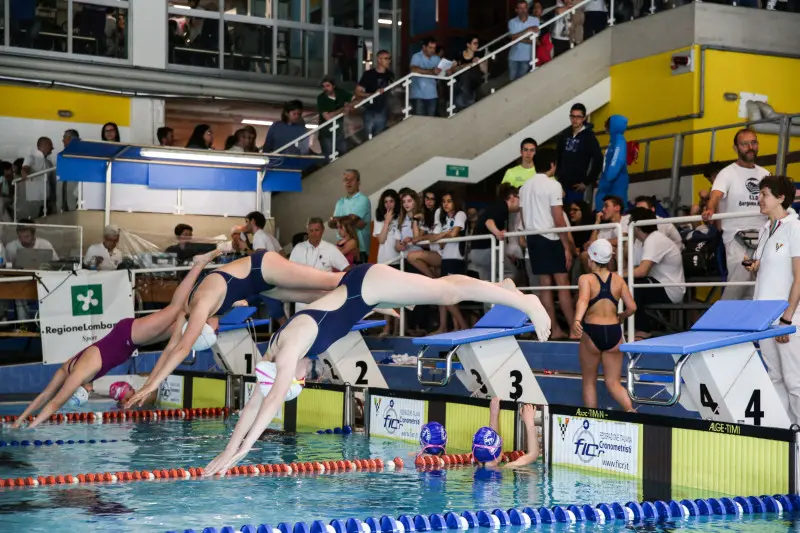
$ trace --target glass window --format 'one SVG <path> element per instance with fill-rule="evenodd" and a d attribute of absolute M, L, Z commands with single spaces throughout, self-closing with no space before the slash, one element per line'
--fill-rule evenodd
<path fill-rule="evenodd" d="M 72 51 L 76 54 L 126 59 L 128 55 L 127 36 L 128 10 L 80 2 L 73 2 L 73 16 Z"/>
<path fill-rule="evenodd" d="M 322 24 L 323 0 L 272 0 L 272 5 L 274 18 L 298 22 L 305 22 L 318 24 Z"/>
<path fill-rule="evenodd" d="M 56 6 L 38 6 L 36 1 L 24 2 L 17 1 L 9 3 L 10 13 L 10 22 L 8 29 L 10 36 L 10 45 L 15 47 L 30 48 L 67 52 L 67 40 L 66 23 L 67 11 L 66 4 L 57 9 Z"/>
<path fill-rule="evenodd" d="M 224 4 L 223 11 L 227 14 L 233 14 L 247 16 L 262 17 L 271 17 L 271 8 L 274 0 L 224 0 Z"/>
<path fill-rule="evenodd" d="M 198 16 L 191 11 L 186 11 L 186 15 L 176 13 L 168 14 L 167 38 L 168 46 L 168 62 L 174 64 L 201 67 L 219 68 L 219 18 L 206 18 Z M 171 7 L 175 7 L 176 2 L 171 2 Z M 197 0 L 192 0 L 192 4 L 197 4 Z M 218 17 L 218 13 L 214 13 L 214 17 Z"/>
<path fill-rule="evenodd" d="M 278 66 L 278 74 L 315 79 L 321 79 L 325 72 L 325 62 L 323 42 L 324 36 L 323 31 L 314 31 L 283 28 L 278 28 L 278 48 L 277 52 Z"/>
<path fill-rule="evenodd" d="M 363 61 L 366 55 L 365 50 L 364 38 L 352 35 L 330 33 L 329 51 L 331 56 L 328 70 L 343 87 L 351 91 L 353 90 L 360 76 L 359 61 Z"/>
<path fill-rule="evenodd" d="M 273 28 L 257 24 L 248 24 L 226 21 L 225 46 L 225 55 L 224 68 L 230 70 L 245 71 L 263 73 L 271 73 L 272 39 Z"/>

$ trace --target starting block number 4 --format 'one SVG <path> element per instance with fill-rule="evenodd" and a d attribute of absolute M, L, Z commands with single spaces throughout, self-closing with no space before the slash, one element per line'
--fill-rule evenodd
<path fill-rule="evenodd" d="M 358 387 L 389 388 L 372 354 L 366 344 L 360 331 L 352 331 L 329 347 L 327 351 L 319 356 L 320 361 L 330 373 L 332 383 L 339 384 L 348 384 Z"/>

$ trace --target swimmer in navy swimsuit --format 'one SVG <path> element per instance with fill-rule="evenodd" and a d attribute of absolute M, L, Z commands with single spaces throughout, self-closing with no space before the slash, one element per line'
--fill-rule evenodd
<path fill-rule="evenodd" d="M 78 391 L 86 385 L 99 378 L 104 376 L 113 368 L 128 361 L 140 346 L 162 341 L 170 336 L 179 316 L 183 313 L 184 303 L 203 269 L 213 259 L 220 254 L 215 251 L 195 258 L 193 267 L 175 290 L 172 300 L 168 306 L 154 313 L 134 319 L 130 318 L 121 320 L 104 336 L 65 362 L 58 370 L 46 388 L 25 410 L 12 427 L 18 428 L 29 415 L 40 409 L 42 410 L 30 425 L 31 429 L 46 420 L 67 402 Z M 88 393 L 84 392 L 82 396 L 88 399 Z"/>
<path fill-rule="evenodd" d="M 340 273 L 325 272 L 308 266 L 290 262 L 278 253 L 260 250 L 248 257 L 231 262 L 212 272 L 197 284 L 186 304 L 185 315 L 180 316 L 171 341 L 173 345 L 162 353 L 156 366 L 144 386 L 125 404 L 126 408 L 140 405 L 170 374 L 189 354 L 200 337 L 208 319 L 216 315 L 225 313 L 249 297 L 261 294 L 281 301 L 309 303 L 315 301 L 336 288 L 341 277 Z"/>
<path fill-rule="evenodd" d="M 524 312 L 530 317 L 540 341 L 548 340 L 550 333 L 550 319 L 536 295 L 523 295 L 510 280 L 495 284 L 462 275 L 452 275 L 436 279 L 400 271 L 386 265 L 356 265 L 342 276 L 337 288 L 293 316 L 272 338 L 267 352 L 256 370 L 267 362 L 274 363 L 276 370 L 274 376 L 268 371 L 270 384 L 259 385 L 241 414 L 235 430 L 227 447 L 206 469 L 206 475 L 224 472 L 245 457 L 279 410 L 294 380 L 305 376 L 308 357 L 319 355 L 350 332 L 351 328 L 375 308 L 391 308 L 412 305 L 455 305 L 463 301 L 474 301 L 508 306 Z"/>
<path fill-rule="evenodd" d="M 597 393 L 596 388 L 599 364 L 602 361 L 606 386 L 609 393 L 626 411 L 634 411 L 628 393 L 621 384 L 623 356 L 619 349 L 622 338 L 622 323 L 637 310 L 629 289 L 623 278 L 609 271 L 608 264 L 613 256 L 613 246 L 605 239 L 598 239 L 592 243 L 588 250 L 589 262 L 593 273 L 582 275 L 579 279 L 579 293 L 573 330 L 574 335 L 581 338 L 579 352 L 583 381 L 583 406 L 597 408 Z M 625 308 L 624 313 L 617 312 L 619 298 L 623 300 Z"/>

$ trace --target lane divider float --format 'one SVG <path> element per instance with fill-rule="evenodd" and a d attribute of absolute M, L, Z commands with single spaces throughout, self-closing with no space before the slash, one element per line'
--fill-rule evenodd
<path fill-rule="evenodd" d="M 347 425 L 340 428 L 338 427 L 331 429 L 321 429 L 316 431 L 316 434 L 327 434 L 348 435 L 353 433 L 352 427 Z"/>
<path fill-rule="evenodd" d="M 209 527 L 202 529 L 202 533 L 404 533 L 446 530 L 466 530 L 480 527 L 494 530 L 508 526 L 518 526 L 526 529 L 535 526 L 562 523 L 596 525 L 618 520 L 627 523 L 639 523 L 645 520 L 657 521 L 683 519 L 700 516 L 739 516 L 771 513 L 779 515 L 800 510 L 800 495 L 785 495 L 718 498 L 635 502 L 588 505 L 571 505 L 534 508 L 532 507 L 504 509 L 469 511 L 458 514 L 451 512 L 440 514 L 392 517 L 385 515 L 379 519 L 369 517 L 362 521 L 356 518 L 330 521 L 327 525 L 323 520 L 316 520 L 309 525 L 305 522 L 292 523 L 281 522 L 274 529 L 270 524 L 244 525 L 237 529 L 227 526 L 220 529 Z M 187 529 L 182 533 L 197 533 L 192 529 Z"/>
<path fill-rule="evenodd" d="M 87 424 L 122 422 L 126 421 L 151 421 L 171 419 L 221 418 L 228 417 L 233 412 L 231 408 L 214 408 L 173 409 L 149 410 L 126 410 L 99 412 L 62 413 L 51 415 L 48 421 L 55 424 L 70 423 L 89 423 Z M 0 421 L 4 423 L 13 423 L 19 418 L 16 414 L 8 416 L 0 417 Z M 26 421 L 31 422 L 36 418 L 30 415 Z"/>

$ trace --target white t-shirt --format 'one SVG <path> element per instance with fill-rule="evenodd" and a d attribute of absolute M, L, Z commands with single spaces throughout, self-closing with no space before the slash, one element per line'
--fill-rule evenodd
<path fill-rule="evenodd" d="M 444 223 L 440 222 L 441 209 L 437 209 L 436 214 L 436 227 L 433 233 L 437 234 L 449 231 L 455 227 L 461 228 L 460 236 L 464 236 L 464 232 L 466 225 L 467 217 L 465 212 L 461 211 L 456 212 L 454 217 L 446 216 Z M 464 258 L 460 250 L 460 242 L 449 242 L 442 245 L 439 251 L 443 260 L 450 260 L 448 259 L 461 260 Z"/>
<path fill-rule="evenodd" d="M 712 191 L 718 191 L 723 193 L 723 197 L 718 206 L 718 213 L 728 213 L 752 211 L 758 210 L 759 184 L 762 178 L 769 175 L 769 171 L 757 165 L 752 169 L 743 167 L 734 162 L 721 170 L 714 181 Z M 758 229 L 766 222 L 767 216 L 763 216 L 720 220 L 723 233 L 723 243 L 732 242 L 737 232 Z"/>
<path fill-rule="evenodd" d="M 555 227 L 552 211 L 552 206 L 563 206 L 563 191 L 560 183 L 544 174 L 539 173 L 524 183 L 519 192 L 521 209 L 525 228 L 529 230 L 541 230 Z M 560 239 L 557 233 L 547 233 L 541 235 L 551 240 Z"/>
<path fill-rule="evenodd" d="M 377 260 L 379 264 L 387 264 L 398 258 L 400 254 L 396 251 L 395 246 L 398 234 L 396 221 L 393 219 L 387 232 L 386 241 L 379 245 Z M 373 227 L 373 234 L 377 239 L 383 230 L 384 225 L 384 221 L 379 221 L 375 220 Z"/>
<path fill-rule="evenodd" d="M 350 266 L 349 262 L 335 245 L 323 240 L 315 248 L 308 240 L 297 244 L 292 250 L 290 257 L 290 261 L 297 263 L 306 265 L 319 270 L 327 272 L 331 272 L 334 268 L 339 271 L 343 271 Z"/>
<path fill-rule="evenodd" d="M 657 225 L 657 230 L 666 236 L 682 251 L 685 246 L 681 237 L 675 225 L 668 223 Z M 625 248 L 627 241 L 627 236 L 629 232 L 630 215 L 623 215 L 620 220 L 623 236 L 623 245 Z M 633 265 L 639 265 L 642 258 L 643 246 L 641 241 L 635 239 L 634 244 L 634 256 Z M 616 230 L 611 228 L 598 231 L 598 238 L 603 238 L 609 240 L 617 238 Z M 656 217 L 660 219 L 664 217 Z"/>
<path fill-rule="evenodd" d="M 394 232 L 395 241 L 401 241 L 407 238 L 414 238 L 413 226 L 413 222 L 412 218 L 404 215 L 402 224 L 398 225 L 397 220 L 393 221 L 393 226 L 390 230 L 390 232 Z M 422 247 L 417 245 L 408 245 L 405 252 L 409 252 L 418 250 L 422 250 Z"/>
<path fill-rule="evenodd" d="M 12 263 L 15 261 L 16 255 L 19 249 L 23 247 L 19 240 L 17 239 L 7 244 L 6 257 L 7 262 Z M 53 260 L 58 262 L 59 258 L 52 245 L 49 241 L 41 238 L 36 238 L 34 244 L 31 248 L 33 249 L 52 250 Z"/>
<path fill-rule="evenodd" d="M 23 163 L 23 167 L 29 167 L 31 174 L 51 168 L 55 169 L 56 165 L 55 153 L 46 156 L 38 149 L 25 157 Z M 30 179 L 30 180 L 25 182 L 26 201 L 44 201 L 46 180 L 50 173 Z"/>
<path fill-rule="evenodd" d="M 101 243 L 90 245 L 84 257 L 84 265 L 90 268 L 94 266 L 94 261 L 97 256 L 103 259 L 96 269 L 101 270 L 116 270 L 123 259 L 123 256 L 119 248 L 115 247 L 110 254 L 107 248 Z"/>
<path fill-rule="evenodd" d="M 770 224 L 769 220 L 762 228 L 759 235 L 759 245 L 753 257 L 760 260 L 760 265 L 757 274 L 754 296 L 754 300 L 788 300 L 794 278 L 792 266 L 792 259 L 800 256 L 800 219 L 790 214 L 778 222 L 779 224 L 773 235 L 769 236 Z M 796 318 L 800 310 L 800 305 L 795 313 Z"/>
<path fill-rule="evenodd" d="M 263 249 L 270 251 L 278 252 L 282 249 L 276 238 L 266 232 L 262 229 L 258 229 L 254 234 L 252 244 L 254 252 L 255 251 Z"/>
<path fill-rule="evenodd" d="M 675 244 L 661 232 L 655 231 L 648 235 L 643 245 L 642 261 L 647 260 L 653 263 L 648 275 L 661 283 L 681 283 L 685 281 L 683 268 L 682 255 Z M 673 303 L 678 303 L 682 300 L 685 293 L 685 287 L 664 287 L 666 294 Z"/>

